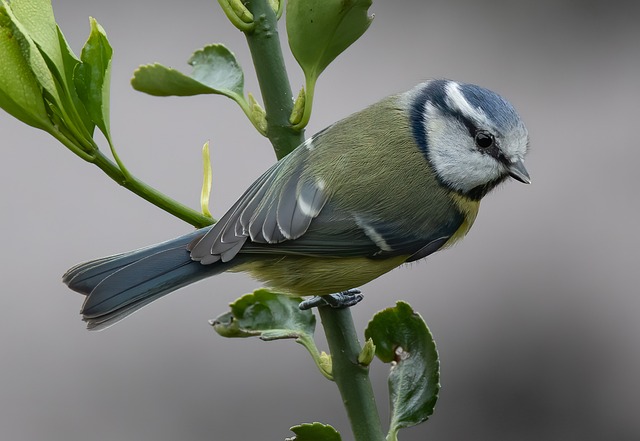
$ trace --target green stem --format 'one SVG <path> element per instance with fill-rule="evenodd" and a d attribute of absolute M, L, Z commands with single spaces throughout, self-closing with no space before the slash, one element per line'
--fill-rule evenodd
<path fill-rule="evenodd" d="M 254 17 L 255 27 L 245 34 L 251 53 L 261 91 L 267 118 L 267 136 L 270 140 L 279 159 L 285 156 L 304 141 L 304 131 L 291 126 L 289 120 L 293 107 L 293 99 L 290 85 L 285 67 L 278 35 L 276 15 L 266 0 L 245 0 L 245 4 Z M 368 373 L 368 368 L 359 364 L 357 360 L 361 349 L 350 311 L 346 309 L 318 308 L 332 357 L 332 369 L 333 377 L 339 389 L 345 405 L 356 441 L 383 441 L 384 437 Z"/>
<path fill-rule="evenodd" d="M 151 203 L 178 218 L 192 225 L 197 228 L 205 227 L 213 223 L 215 220 L 169 197 L 136 178 L 128 173 L 124 173 L 116 164 L 107 157 L 96 147 L 92 153 L 90 154 L 81 149 L 71 140 L 59 131 L 50 131 L 51 134 L 74 153 L 85 161 L 92 163 L 99 167 L 102 171 L 119 184 Z"/>
<path fill-rule="evenodd" d="M 169 197 L 131 175 L 125 176 L 115 163 L 98 151 L 92 162 L 102 170 L 110 177 L 119 184 L 144 199 L 176 217 L 198 228 L 206 227 L 214 223 L 214 219 L 208 217 Z"/>
<path fill-rule="evenodd" d="M 88 162 L 92 162 L 94 157 L 92 153 L 89 153 L 79 146 L 78 142 L 70 139 L 70 135 L 68 133 L 64 133 L 58 128 L 52 128 L 48 132 L 71 151 L 82 159 Z"/>
<path fill-rule="evenodd" d="M 354 437 L 356 441 L 384 441 L 384 437 L 372 387 L 368 374 L 369 368 L 357 362 L 361 349 L 349 308 L 335 309 L 328 307 L 320 307 L 318 309 L 325 332 L 332 358 L 332 368 L 333 378 L 339 388 L 351 424 Z"/>
<path fill-rule="evenodd" d="M 253 62 L 260 87 L 267 119 L 267 136 L 272 144 L 278 159 L 284 157 L 304 141 L 304 132 L 293 128 L 289 121 L 293 105 L 293 97 L 284 62 L 278 32 L 276 15 L 267 0 L 253 0 L 244 2 L 253 15 L 255 27 L 245 34 L 252 57 Z"/>

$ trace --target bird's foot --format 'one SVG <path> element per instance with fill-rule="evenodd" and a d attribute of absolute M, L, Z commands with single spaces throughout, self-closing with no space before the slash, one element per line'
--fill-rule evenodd
<path fill-rule="evenodd" d="M 307 310 L 315 307 L 328 306 L 335 309 L 340 309 L 353 306 L 360 302 L 364 297 L 359 289 L 349 289 L 349 290 L 338 293 L 321 296 L 315 296 L 309 299 L 302 301 L 299 305 L 300 310 Z"/>

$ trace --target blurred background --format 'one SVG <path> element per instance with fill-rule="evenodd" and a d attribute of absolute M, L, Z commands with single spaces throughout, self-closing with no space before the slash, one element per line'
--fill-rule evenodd
<path fill-rule="evenodd" d="M 352 311 L 361 331 L 374 313 L 403 299 L 421 313 L 436 336 L 442 364 L 442 391 L 435 414 L 427 423 L 400 433 L 401 440 L 639 440 L 640 305 L 638 168 L 640 161 L 637 114 L 640 91 L 640 3 L 634 2 L 585 0 L 489 1 L 376 1 L 370 10 L 377 15 L 369 31 L 320 77 L 309 134 L 381 98 L 435 76 L 479 84 L 499 92 L 516 106 L 531 132 L 531 152 L 526 162 L 534 183 L 528 187 L 512 181 L 485 199 L 474 228 L 462 244 L 365 285 L 366 300 Z M 351 439 L 338 391 L 320 375 L 303 349 L 293 343 L 222 339 L 209 327 L 208 320 L 227 310 L 227 304 L 258 285 L 243 275 L 223 275 L 187 288 L 156 303 L 105 332 L 86 332 L 78 314 L 83 298 L 60 283 L 61 274 L 74 263 L 162 241 L 189 231 L 190 227 L 117 186 L 98 169 L 81 161 L 48 135 L 17 122 L 4 113 L 0 117 L 3 169 L 0 174 L 2 293 L 0 297 L 0 439 L 17 441 L 36 440 L 283 440 L 292 424 L 314 421 L 330 423 Z M 201 183 L 201 145 L 211 139 L 214 176 L 212 211 L 218 217 L 275 158 L 269 144 L 252 129 L 237 106 L 223 97 L 155 98 L 133 91 L 128 82 L 137 65 L 156 61 L 189 72 L 189 54 L 211 42 L 224 42 L 237 56 L 245 70 L 247 91 L 259 94 L 243 35 L 229 24 L 214 0 L 163 1 L 157 0 L 53 0 L 56 18 L 77 54 L 88 35 L 90 15 L 104 25 L 114 49 L 111 108 L 112 132 L 122 160 L 137 177 L 197 209 Z M 386 367 L 376 362 L 372 375 L 383 416 L 387 420 Z M 283 43 L 295 92 L 302 84 L 302 76 Z"/>

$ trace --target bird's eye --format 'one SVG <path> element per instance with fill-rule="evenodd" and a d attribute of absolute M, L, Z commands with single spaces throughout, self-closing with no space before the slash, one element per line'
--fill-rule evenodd
<path fill-rule="evenodd" d="M 475 141 L 476 145 L 480 148 L 485 149 L 489 148 L 493 146 L 495 142 L 494 136 L 489 131 L 480 131 L 476 132 L 475 137 Z"/>

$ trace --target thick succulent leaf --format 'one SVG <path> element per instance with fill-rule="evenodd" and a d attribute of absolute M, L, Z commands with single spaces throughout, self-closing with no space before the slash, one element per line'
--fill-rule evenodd
<path fill-rule="evenodd" d="M 331 367 L 331 359 L 327 354 L 319 352 L 313 338 L 316 322 L 315 315 L 309 310 L 300 310 L 299 305 L 302 299 L 272 292 L 266 289 L 259 289 L 240 298 L 230 305 L 231 311 L 221 315 L 210 322 L 216 332 L 222 336 L 231 338 L 256 336 L 265 341 L 284 339 L 293 339 L 306 348 L 322 374 L 332 380 Z"/>
<path fill-rule="evenodd" d="M 41 87 L 31 69 L 30 65 L 24 55 L 20 45 L 20 35 L 15 33 L 15 28 L 4 6 L 0 6 L 0 60 L 0 107 L 16 118 L 29 125 L 43 129 L 51 125 L 46 109 Z"/>
<path fill-rule="evenodd" d="M 270 340 L 290 338 L 297 339 L 310 339 L 315 329 L 316 319 L 311 311 L 301 311 L 298 306 L 302 299 L 273 293 L 266 289 L 259 289 L 240 298 L 230 305 L 231 311 L 220 316 L 212 321 L 212 325 L 219 334 L 225 337 L 244 337 L 257 336 L 264 340 Z"/>
<path fill-rule="evenodd" d="M 433 337 L 420 315 L 412 310 L 411 306 L 403 302 L 398 302 L 395 307 L 386 309 L 375 315 L 365 331 L 365 337 L 372 339 L 376 347 L 376 354 L 383 362 L 392 364 L 389 376 L 389 383 L 391 407 L 391 420 L 388 440 L 396 440 L 399 429 L 416 425 L 426 420 L 433 412 L 438 397 L 439 387 L 439 360 Z"/>
<path fill-rule="evenodd" d="M 331 426 L 316 422 L 315 423 L 303 424 L 292 427 L 290 430 L 295 433 L 295 436 L 287 439 L 286 441 L 341 441 L 341 435 Z"/>
<path fill-rule="evenodd" d="M 315 79 L 341 53 L 354 42 L 367 30 L 373 18 L 367 12 L 373 0 L 289 0 L 287 4 L 286 24 L 289 43 L 292 53 L 304 71 L 306 76 Z"/>
<path fill-rule="evenodd" d="M 174 69 L 166 67 L 158 63 L 140 66 L 134 73 L 131 83 L 134 89 L 155 96 L 190 96 L 202 94 L 214 94 L 218 92 L 192 78 Z"/>
<path fill-rule="evenodd" d="M 236 59 L 234 54 L 223 45 L 219 44 L 214 44 L 206 47 L 194 53 L 188 63 L 193 67 L 192 77 L 202 83 L 214 89 L 220 90 L 223 93 L 231 93 L 239 95 L 243 95 L 244 79 L 243 72 Z"/>
<path fill-rule="evenodd" d="M 110 140 L 109 106 L 110 102 L 110 82 L 111 62 L 113 51 L 102 26 L 94 19 L 90 17 L 91 32 L 82 50 L 81 61 L 75 69 L 74 78 L 75 87 L 79 97 L 91 119 L 102 131 L 106 138 Z"/>
<path fill-rule="evenodd" d="M 234 56 L 225 46 L 216 43 L 194 53 L 189 62 L 193 69 L 192 74 L 188 76 L 176 70 L 156 63 L 139 67 L 135 72 L 132 81 L 132 85 L 136 90 L 156 96 L 189 96 L 201 94 L 221 94 L 237 101 L 240 100 L 244 101 L 244 79 L 242 70 Z"/>

